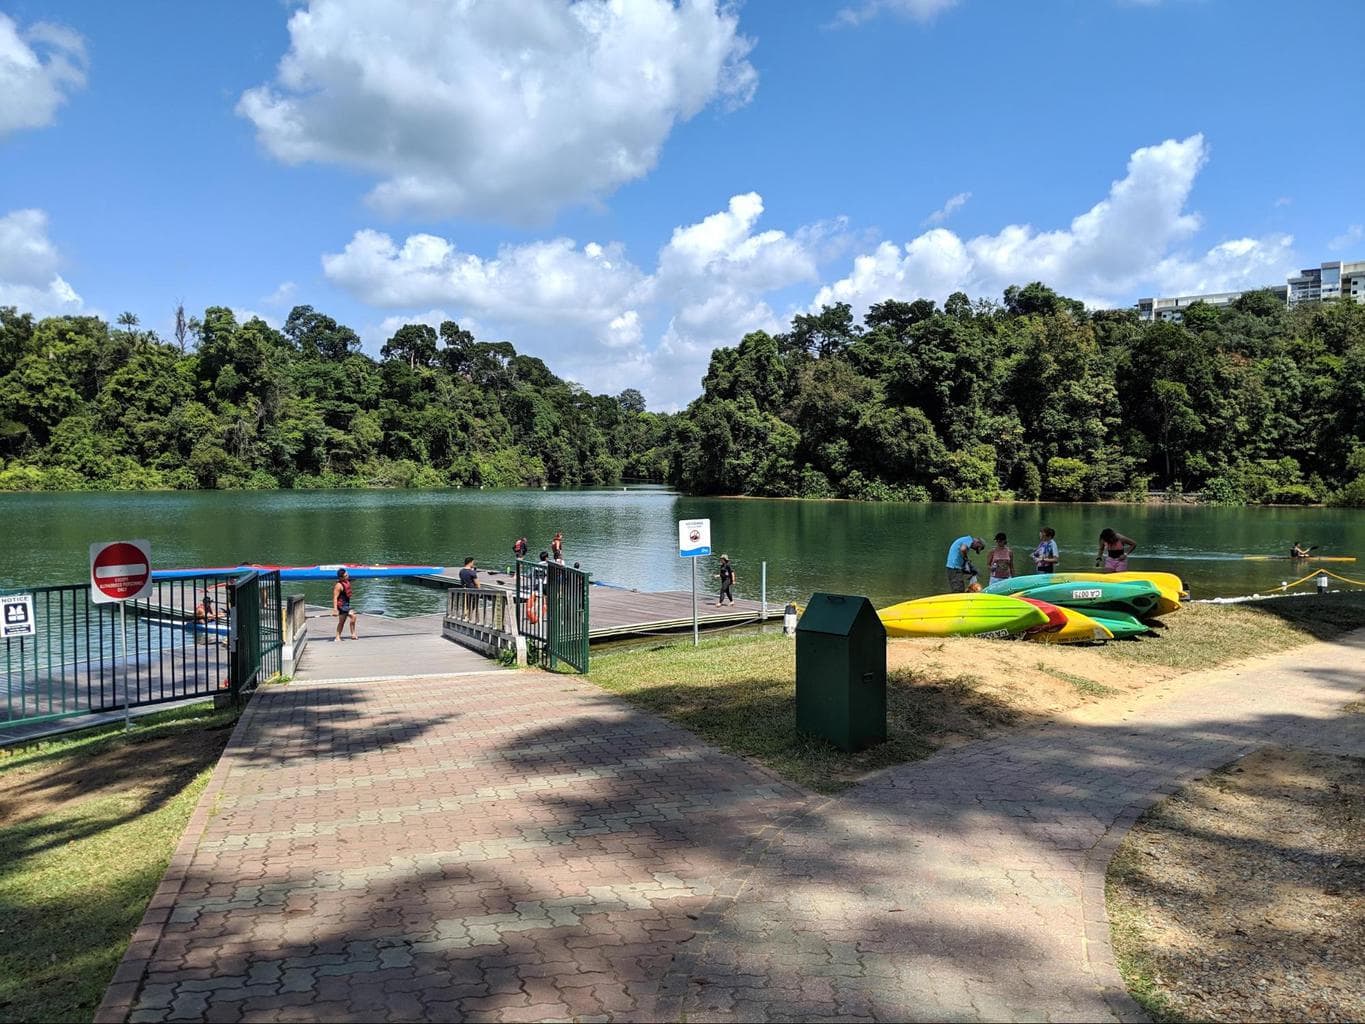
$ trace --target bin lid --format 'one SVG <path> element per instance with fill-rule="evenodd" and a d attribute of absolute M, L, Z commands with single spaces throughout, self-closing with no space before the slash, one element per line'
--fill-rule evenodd
<path fill-rule="evenodd" d="M 868 598 L 864 596 L 815 593 L 811 598 L 797 625 L 797 632 L 816 633 L 839 636 L 848 636 L 866 631 L 885 639 L 885 628 Z"/>

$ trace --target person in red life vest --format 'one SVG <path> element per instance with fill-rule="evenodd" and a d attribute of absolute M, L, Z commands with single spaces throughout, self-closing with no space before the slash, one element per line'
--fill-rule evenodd
<path fill-rule="evenodd" d="M 334 642 L 341 640 L 344 627 L 349 619 L 351 640 L 357 639 L 357 614 L 352 607 L 352 585 L 346 569 L 337 569 L 337 580 L 333 592 L 333 604 L 337 617 L 337 626 Z"/>

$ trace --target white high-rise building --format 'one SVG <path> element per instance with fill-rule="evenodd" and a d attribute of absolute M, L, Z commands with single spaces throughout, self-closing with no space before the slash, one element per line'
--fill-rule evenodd
<path fill-rule="evenodd" d="M 1340 260 L 1325 262 L 1316 268 L 1308 268 L 1289 278 L 1286 285 L 1230 292 L 1139 299 L 1135 306 L 1141 320 L 1149 321 L 1157 320 L 1180 321 L 1186 308 L 1198 301 L 1214 306 L 1226 306 L 1248 292 L 1261 290 L 1274 292 L 1290 306 L 1307 301 L 1328 301 L 1345 298 L 1365 304 L 1365 260 L 1344 262 Z"/>
<path fill-rule="evenodd" d="M 1330 300 L 1346 297 L 1358 302 L 1365 302 L 1365 261 L 1338 261 L 1323 262 L 1318 268 L 1309 268 L 1288 279 L 1288 304 L 1294 305 L 1300 302 Z"/>

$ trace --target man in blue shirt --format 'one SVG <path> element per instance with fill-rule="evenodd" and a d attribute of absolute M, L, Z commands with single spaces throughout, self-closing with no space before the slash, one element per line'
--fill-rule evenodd
<path fill-rule="evenodd" d="M 946 563 L 948 592 L 961 593 L 966 591 L 969 581 L 978 574 L 970 559 L 970 553 L 985 550 L 985 540 L 968 534 L 953 541 L 949 549 Z"/>

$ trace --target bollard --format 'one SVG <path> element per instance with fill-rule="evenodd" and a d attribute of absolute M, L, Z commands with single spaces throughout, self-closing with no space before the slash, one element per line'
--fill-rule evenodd
<path fill-rule="evenodd" d="M 1328 591 L 1329 579 L 1326 574 L 1320 574 L 1315 581 L 1318 595 L 1325 595 Z"/>
<path fill-rule="evenodd" d="M 793 636 L 795 635 L 797 623 L 797 610 L 795 604 L 789 602 L 784 609 L 783 622 L 783 631 L 784 635 Z"/>

